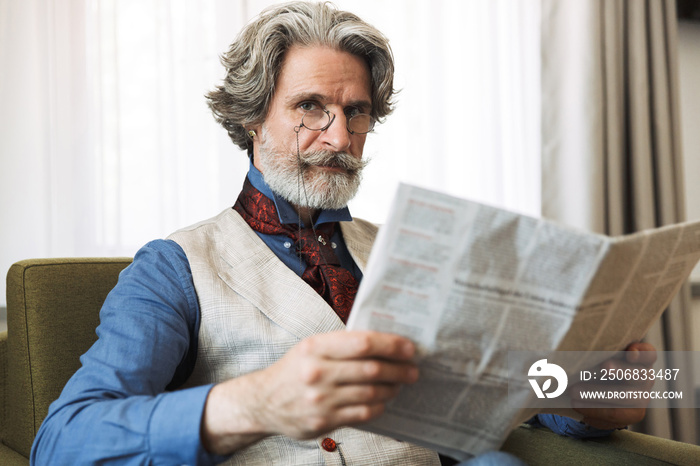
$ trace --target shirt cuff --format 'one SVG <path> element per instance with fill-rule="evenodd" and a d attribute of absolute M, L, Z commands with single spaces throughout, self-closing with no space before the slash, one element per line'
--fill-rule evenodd
<path fill-rule="evenodd" d="M 212 465 L 225 461 L 227 457 L 211 454 L 205 450 L 200 439 L 201 424 L 204 407 L 207 397 L 213 385 L 206 385 L 187 389 L 164 393 L 158 396 L 158 401 L 151 418 L 149 428 L 150 449 L 153 457 L 159 459 L 162 464 L 197 465 Z"/>

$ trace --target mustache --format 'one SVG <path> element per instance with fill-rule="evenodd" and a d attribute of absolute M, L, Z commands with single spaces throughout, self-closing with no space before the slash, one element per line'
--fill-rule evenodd
<path fill-rule="evenodd" d="M 299 160 L 300 168 L 305 169 L 312 166 L 320 166 L 338 168 L 343 169 L 351 173 L 355 173 L 365 168 L 370 160 L 358 158 L 345 152 L 319 151 L 309 151 L 299 154 Z"/>

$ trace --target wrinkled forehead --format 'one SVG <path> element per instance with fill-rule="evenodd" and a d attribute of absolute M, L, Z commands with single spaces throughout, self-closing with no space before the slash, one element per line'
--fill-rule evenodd
<path fill-rule="evenodd" d="M 334 103 L 344 105 L 355 103 L 371 107 L 372 93 L 370 72 L 369 67 L 363 57 L 328 47 L 320 46 L 305 47 L 293 46 L 286 53 L 279 73 L 276 80 L 273 100 L 281 99 L 286 101 L 296 95 L 303 95 L 312 96 L 324 104 Z"/>

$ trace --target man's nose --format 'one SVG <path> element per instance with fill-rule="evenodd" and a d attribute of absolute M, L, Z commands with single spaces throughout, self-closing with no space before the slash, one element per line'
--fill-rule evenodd
<path fill-rule="evenodd" d="M 321 132 L 320 140 L 326 148 L 339 152 L 348 150 L 351 144 L 351 135 L 347 129 L 347 118 L 341 111 L 334 119 L 330 126 L 325 130 Z"/>

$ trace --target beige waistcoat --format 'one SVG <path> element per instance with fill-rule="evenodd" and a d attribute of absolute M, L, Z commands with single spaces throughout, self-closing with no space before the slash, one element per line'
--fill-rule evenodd
<path fill-rule="evenodd" d="M 197 359 L 194 370 L 186 385 L 193 386 L 219 382 L 265 368 L 274 363 L 301 340 L 315 334 L 345 329 L 344 325 L 329 305 L 308 285 L 279 259 L 234 210 L 229 208 L 216 217 L 176 232 L 169 237 L 182 247 L 190 264 L 201 313 Z M 379 465 L 425 465 L 440 464 L 436 454 L 418 446 L 351 428 L 340 428 L 314 440 L 298 441 L 282 436 L 269 437 L 235 454 L 227 464 L 254 465 L 312 465 L 316 464 Z M 360 269 L 364 269 L 377 230 L 376 226 L 361 220 L 340 223 L 343 237 L 353 258 Z M 320 446 L 325 437 L 331 437 L 339 446 L 335 451 L 327 452 Z"/>

